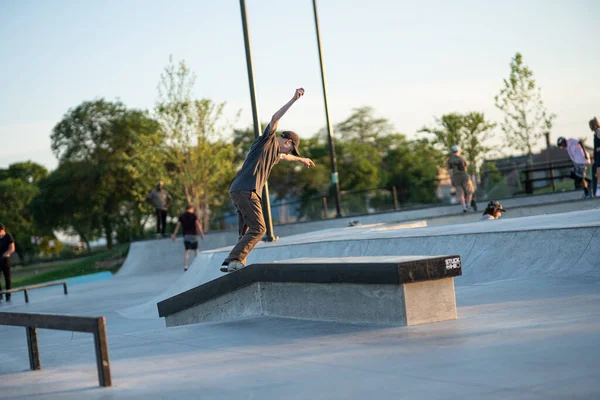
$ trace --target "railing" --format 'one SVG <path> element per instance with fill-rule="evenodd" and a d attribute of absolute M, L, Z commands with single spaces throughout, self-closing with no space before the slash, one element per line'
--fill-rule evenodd
<path fill-rule="evenodd" d="M 553 192 L 557 192 L 556 181 L 571 177 L 570 173 L 566 174 L 564 171 L 572 168 L 573 164 L 570 162 L 562 162 L 556 163 L 548 162 L 547 166 L 522 169 L 521 172 L 525 177 L 521 181 L 524 185 L 526 194 L 533 194 L 534 190 L 534 182 L 548 182 L 549 180 Z M 531 177 L 539 172 L 546 172 L 543 177 Z M 558 169 L 559 175 L 555 174 Z"/>
<path fill-rule="evenodd" d="M 88 317 L 42 314 L 0 312 L 0 325 L 19 326 L 25 327 L 26 331 L 30 365 L 31 370 L 40 370 L 41 366 L 36 329 L 48 329 L 92 333 L 94 337 L 95 349 L 99 382 L 100 386 L 107 387 L 112 386 L 106 331 L 106 324 L 105 317 Z"/>
<path fill-rule="evenodd" d="M 67 281 L 59 281 L 61 282 L 43 283 L 45 284 L 32 285 L 11 289 L 0 291 L 0 295 L 7 294 L 16 293 L 22 291 L 24 292 L 25 303 L 29 303 L 29 296 L 28 291 L 30 290 L 48 287 L 53 286 L 57 286 L 62 285 L 65 296 L 68 294 L 67 285 Z"/>

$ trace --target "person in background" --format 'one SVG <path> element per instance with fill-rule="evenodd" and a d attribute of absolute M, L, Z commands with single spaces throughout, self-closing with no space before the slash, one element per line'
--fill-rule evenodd
<path fill-rule="evenodd" d="M 481 220 L 493 220 L 498 219 L 501 217 L 502 213 L 506 211 L 498 201 L 490 201 L 487 206 L 483 214 L 480 219 Z"/>
<path fill-rule="evenodd" d="M 595 197 L 600 197 L 600 187 L 598 187 L 598 179 L 600 179 L 600 121 L 595 117 L 589 121 L 589 126 L 593 133 L 594 156 L 594 160 L 593 179 L 593 183 L 592 192 L 595 193 Z"/>
<path fill-rule="evenodd" d="M 167 212 L 169 206 L 172 201 L 172 197 L 167 191 L 163 189 L 164 185 L 162 181 L 158 181 L 155 188 L 147 195 L 147 200 L 155 207 L 156 213 L 156 223 L 157 235 L 161 235 L 164 237 L 165 235 Z"/>
<path fill-rule="evenodd" d="M 0 223 L 0 271 L 4 276 L 5 281 L 6 285 L 6 290 L 10 290 L 12 288 L 11 281 L 11 255 L 15 250 L 15 246 L 13 238 L 11 234 L 7 233 L 4 225 Z M 11 301 L 11 294 L 7 292 L 6 297 L 6 301 Z M 2 285 L 0 280 L 0 293 L 2 290 Z M 0 301 L 2 301 L 2 295 L 0 295 Z"/>
<path fill-rule="evenodd" d="M 584 145 L 580 140 L 572 138 L 566 139 L 562 136 L 557 139 L 557 147 L 567 149 L 569 155 L 574 165 L 574 169 L 573 171 L 575 183 L 578 187 L 580 184 L 584 191 L 584 198 L 592 198 L 592 194 L 589 190 L 587 176 L 587 167 L 591 164 L 590 157 Z"/>
<path fill-rule="evenodd" d="M 457 144 L 451 147 L 452 154 L 447 161 L 447 168 L 451 177 L 451 182 L 455 189 L 457 201 L 463 206 L 463 212 L 468 212 L 471 208 L 476 209 L 476 203 L 473 202 L 474 187 L 470 177 L 467 171 L 468 164 L 466 160 L 462 155 L 462 150 Z"/>
<path fill-rule="evenodd" d="M 199 220 L 194 212 L 194 207 L 192 204 L 188 204 L 185 212 L 180 215 L 171 240 L 175 241 L 180 225 L 182 227 L 185 251 L 184 258 L 184 271 L 188 271 L 189 252 L 194 249 L 196 258 L 198 254 L 198 232 L 203 240 L 204 240 L 204 234 Z"/>

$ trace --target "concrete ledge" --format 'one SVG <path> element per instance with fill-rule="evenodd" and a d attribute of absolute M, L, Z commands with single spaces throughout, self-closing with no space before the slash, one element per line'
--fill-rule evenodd
<path fill-rule="evenodd" d="M 459 256 L 391 256 L 385 257 L 307 258 L 271 263 L 254 264 L 234 273 L 219 278 L 158 303 L 159 316 L 166 318 L 167 327 L 210 321 L 221 321 L 254 316 L 275 316 L 356 323 L 365 323 L 399 325 L 410 325 L 456 319 L 456 307 L 453 277 L 461 275 L 461 262 Z"/>

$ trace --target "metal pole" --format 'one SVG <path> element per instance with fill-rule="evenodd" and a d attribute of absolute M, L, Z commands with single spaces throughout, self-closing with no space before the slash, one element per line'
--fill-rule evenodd
<path fill-rule="evenodd" d="M 112 386 L 108 348 L 106 329 L 106 322 L 104 317 L 99 317 L 97 320 L 97 329 L 93 332 L 94 338 L 98 377 L 100 386 L 107 387 Z"/>
<path fill-rule="evenodd" d="M 551 180 L 553 191 L 554 192 L 556 192 L 556 187 L 555 176 L 552 162 L 549 163 Z"/>
<path fill-rule="evenodd" d="M 321 44 L 319 23 L 317 9 L 316 0 L 313 0 L 313 5 L 317 39 L 320 63 L 323 93 L 327 125 L 329 145 L 331 165 L 331 183 L 335 190 L 336 212 L 336 217 L 341 217 L 341 200 L 339 180 L 336 163 L 336 157 L 334 144 L 333 131 L 330 119 L 328 107 L 327 92 L 322 48 Z"/>
<path fill-rule="evenodd" d="M 26 327 L 27 342 L 29 355 L 30 367 L 31 370 L 40 370 L 41 366 L 36 328 L 30 327 Z"/>
<path fill-rule="evenodd" d="M 328 215 L 327 199 L 328 198 L 324 196 L 322 197 L 323 211 L 323 219 L 327 219 Z"/>
<path fill-rule="evenodd" d="M 393 200 L 394 210 L 398 210 L 399 208 L 397 196 L 397 190 L 396 186 L 393 186 L 392 189 L 392 194 Z"/>
<path fill-rule="evenodd" d="M 240 0 L 240 5 L 243 29 L 247 67 L 252 107 L 254 131 L 255 138 L 261 135 L 261 129 L 256 98 L 251 49 L 250 36 L 247 20 L 247 14 L 245 0 Z M 265 182 L 262 198 L 263 204 L 263 214 L 267 230 L 265 240 L 269 242 L 277 240 L 273 233 L 273 225 L 271 215 L 271 209 L 269 195 L 268 184 Z"/>

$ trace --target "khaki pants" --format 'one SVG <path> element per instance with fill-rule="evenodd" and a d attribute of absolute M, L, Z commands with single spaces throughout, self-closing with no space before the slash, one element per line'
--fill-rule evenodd
<path fill-rule="evenodd" d="M 237 259 L 245 264 L 246 258 L 250 252 L 262 238 L 266 232 L 266 228 L 263 215 L 261 202 L 257 194 L 253 191 L 236 191 L 229 194 L 237 210 L 238 216 L 238 231 L 239 235 L 238 242 L 225 260 L 226 263 Z"/>

